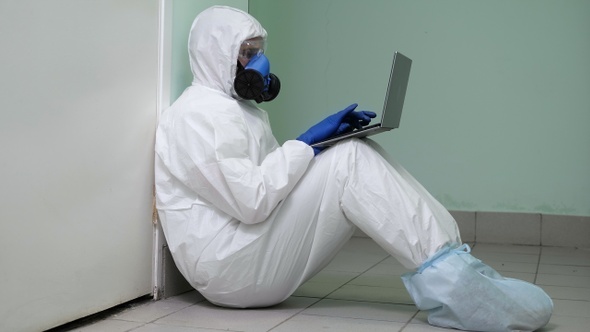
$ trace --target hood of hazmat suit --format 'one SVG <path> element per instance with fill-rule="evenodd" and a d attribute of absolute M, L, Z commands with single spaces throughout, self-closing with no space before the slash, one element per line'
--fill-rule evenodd
<path fill-rule="evenodd" d="M 314 155 L 312 149 L 305 143 L 294 140 L 279 145 L 271 131 L 267 114 L 251 102 L 238 98 L 233 88 L 240 45 L 246 40 L 256 37 L 266 37 L 266 32 L 257 20 L 247 13 L 236 9 L 222 6 L 214 6 L 199 14 L 192 25 L 188 44 L 191 68 L 194 76 L 192 84 L 161 116 L 156 134 L 155 159 L 156 202 L 161 223 L 170 249 L 179 270 L 189 282 L 212 302 L 239 307 L 240 297 L 251 297 L 251 289 L 265 277 L 259 261 L 258 247 L 272 222 L 270 218 L 273 211 L 290 192 L 305 172 Z M 223 299 L 223 294 L 230 294 L 236 303 Z"/>
<path fill-rule="evenodd" d="M 246 40 L 257 37 L 267 38 L 267 31 L 250 15 L 237 9 L 220 6 L 215 6 L 205 11 L 194 20 L 190 32 L 188 45 L 191 70 L 193 74 L 193 85 L 198 85 L 220 91 L 236 99 L 240 99 L 233 88 L 234 81 L 236 74 L 238 57 L 241 44 Z"/>

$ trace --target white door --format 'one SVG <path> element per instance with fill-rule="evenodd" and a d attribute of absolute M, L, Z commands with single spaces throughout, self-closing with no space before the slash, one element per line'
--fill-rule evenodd
<path fill-rule="evenodd" d="M 0 309 L 0 331 L 35 331 L 50 328 L 138 297 L 151 292 L 153 141 L 157 114 L 158 58 L 158 0 L 107 0 L 95 1 L 61 0 L 44 1 L 28 0 L 1 0 L 0 5 Z"/>

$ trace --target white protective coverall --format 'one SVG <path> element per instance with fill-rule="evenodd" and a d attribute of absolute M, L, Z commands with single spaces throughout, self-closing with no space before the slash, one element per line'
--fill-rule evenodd
<path fill-rule="evenodd" d="M 314 150 L 302 141 L 290 140 L 280 146 L 272 134 L 267 114 L 251 102 L 239 99 L 233 90 L 239 48 L 243 41 L 255 37 L 266 37 L 266 30 L 249 14 L 232 8 L 216 6 L 202 12 L 193 23 L 189 39 L 190 62 L 194 77 L 193 83 L 162 116 L 157 130 L 155 167 L 157 207 L 164 232 L 176 265 L 188 282 L 213 304 L 232 307 L 260 307 L 274 305 L 286 299 L 303 283 L 326 266 L 358 227 L 408 268 L 416 269 L 443 248 L 457 248 L 461 243 L 457 226 L 451 215 L 407 172 L 392 160 L 372 141 L 355 139 L 342 142 L 314 157 Z"/>

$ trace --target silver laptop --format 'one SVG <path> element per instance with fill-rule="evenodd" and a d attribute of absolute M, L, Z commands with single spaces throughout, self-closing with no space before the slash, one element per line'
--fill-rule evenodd
<path fill-rule="evenodd" d="M 331 137 L 323 141 L 310 145 L 313 147 L 325 147 L 333 145 L 343 139 L 354 137 L 361 138 L 387 131 L 399 127 L 409 77 L 412 60 L 398 52 L 395 52 L 391 70 L 380 123 L 366 126 L 356 130 L 343 134 Z"/>

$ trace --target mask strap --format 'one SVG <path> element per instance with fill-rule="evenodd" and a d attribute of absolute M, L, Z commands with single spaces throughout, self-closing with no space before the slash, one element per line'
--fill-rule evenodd
<path fill-rule="evenodd" d="M 241 64 L 241 63 L 238 59 L 237 62 L 237 66 L 236 77 L 237 75 L 238 74 L 246 68 Z"/>

